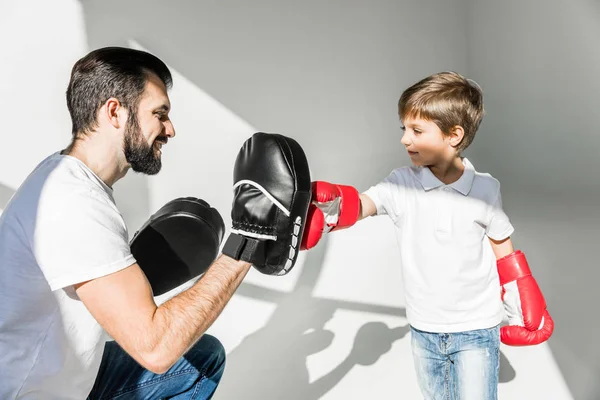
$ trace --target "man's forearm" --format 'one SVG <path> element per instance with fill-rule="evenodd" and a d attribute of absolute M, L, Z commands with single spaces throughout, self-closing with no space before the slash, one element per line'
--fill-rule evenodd
<path fill-rule="evenodd" d="M 161 358 L 157 362 L 167 364 L 167 368 L 181 357 L 204 333 L 218 317 L 246 275 L 250 267 L 249 263 L 237 261 L 227 256 L 221 255 L 199 280 L 193 286 L 164 303 L 158 307 L 153 317 L 152 337 L 148 338 L 154 344 L 152 353 L 154 357 Z"/>

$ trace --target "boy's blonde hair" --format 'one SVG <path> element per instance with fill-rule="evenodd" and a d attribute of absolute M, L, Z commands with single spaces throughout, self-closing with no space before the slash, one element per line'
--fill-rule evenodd
<path fill-rule="evenodd" d="M 459 153 L 466 149 L 472 142 L 478 129 L 484 114 L 482 89 L 473 81 L 469 80 L 455 72 L 441 72 L 425 78 L 405 90 L 400 97 L 398 105 L 400 120 L 407 117 L 424 119 L 434 122 L 447 135 L 455 125 L 460 125 L 464 131 L 464 137 L 457 149 Z"/>

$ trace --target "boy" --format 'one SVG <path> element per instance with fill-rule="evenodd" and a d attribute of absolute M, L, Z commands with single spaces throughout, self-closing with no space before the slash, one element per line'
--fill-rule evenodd
<path fill-rule="evenodd" d="M 500 341 L 509 345 L 534 345 L 547 340 L 553 332 L 553 322 L 547 311 L 543 295 L 531 274 L 523 252 L 514 250 L 510 236 L 514 229 L 502 208 L 499 182 L 487 173 L 477 172 L 469 160 L 461 155 L 473 140 L 484 113 L 482 93 L 479 87 L 457 73 L 443 72 L 425 78 L 403 91 L 399 101 L 399 115 L 404 133 L 401 140 L 414 166 L 395 169 L 381 182 L 359 195 L 353 187 L 318 181 L 313 183 L 313 205 L 309 211 L 302 249 L 308 249 L 316 245 L 323 233 L 345 228 L 368 216 L 388 215 L 395 224 L 400 249 L 406 297 L 406 311 L 411 330 L 413 358 L 421 390 L 425 399 L 439 399 L 484 400 L 497 398 Z M 502 302 L 509 321 L 509 326 L 499 327 L 504 315 Z"/>

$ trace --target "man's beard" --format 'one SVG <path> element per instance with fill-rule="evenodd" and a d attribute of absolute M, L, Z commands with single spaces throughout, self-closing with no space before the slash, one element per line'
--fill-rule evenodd
<path fill-rule="evenodd" d="M 137 172 L 149 175 L 156 175 L 160 170 L 162 165 L 160 153 L 155 154 L 154 144 L 148 145 L 143 136 L 137 120 L 137 116 L 132 113 L 127 124 L 124 140 L 124 152 L 126 160 L 130 164 L 132 169 Z"/>

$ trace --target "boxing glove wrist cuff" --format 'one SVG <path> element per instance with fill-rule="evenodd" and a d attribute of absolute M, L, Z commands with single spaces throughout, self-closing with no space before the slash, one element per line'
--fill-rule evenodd
<path fill-rule="evenodd" d="M 238 261 L 245 261 L 254 264 L 262 264 L 265 262 L 264 253 L 265 255 L 264 241 L 240 235 L 236 233 L 229 234 L 229 236 L 223 248 L 222 253 Z"/>
<path fill-rule="evenodd" d="M 497 260 L 497 268 L 501 285 L 504 285 L 510 282 L 520 279 L 526 276 L 530 276 L 531 272 L 524 254 L 519 249 L 510 254 Z"/>
<path fill-rule="evenodd" d="M 358 193 L 357 189 L 351 186 L 343 185 L 337 185 L 340 192 L 342 200 L 338 223 L 336 225 L 332 230 L 340 228 L 350 227 L 356 223 L 358 219 L 361 205 L 359 193 Z"/>

